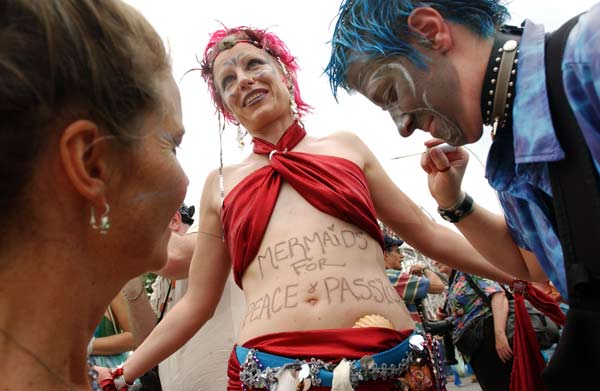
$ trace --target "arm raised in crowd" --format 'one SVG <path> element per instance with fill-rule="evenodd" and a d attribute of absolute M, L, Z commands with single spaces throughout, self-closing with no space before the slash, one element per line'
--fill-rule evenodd
<path fill-rule="evenodd" d="M 416 264 L 411 266 L 410 274 L 422 275 L 428 279 L 430 283 L 428 293 L 434 294 L 438 294 L 444 292 L 446 288 L 445 284 L 439 276 L 432 270 L 428 267 L 421 264 Z"/>

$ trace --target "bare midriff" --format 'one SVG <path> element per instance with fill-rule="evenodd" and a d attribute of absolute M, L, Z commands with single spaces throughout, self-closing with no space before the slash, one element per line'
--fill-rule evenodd
<path fill-rule="evenodd" d="M 266 334 L 289 331 L 345 328 L 352 327 L 362 316 L 374 314 L 387 318 L 398 331 L 415 327 L 402 300 L 389 282 L 385 273 L 382 249 L 378 242 L 360 228 L 317 210 L 299 195 L 288 185 L 284 183 L 257 255 L 247 269 L 242 280 L 246 301 L 239 334 L 239 343 Z"/>

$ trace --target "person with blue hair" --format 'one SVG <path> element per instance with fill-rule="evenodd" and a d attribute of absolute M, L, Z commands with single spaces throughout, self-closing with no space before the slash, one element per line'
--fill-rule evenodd
<path fill-rule="evenodd" d="M 408 137 L 418 128 L 436 138 L 428 141 L 420 164 L 427 173 L 430 192 L 438 203 L 441 216 L 455 225 L 482 255 L 509 274 L 531 281 L 551 280 L 571 306 L 563 338 L 545 376 L 550 389 L 573 389 L 572 377 L 567 387 L 561 374 L 575 368 L 593 371 L 600 369 L 600 360 L 592 352 L 600 350 L 600 339 L 594 331 L 600 324 L 600 302 L 597 298 L 600 284 L 600 264 L 596 260 L 595 244 L 600 234 L 600 186 L 598 180 L 600 165 L 600 37 L 596 30 L 600 22 L 600 5 L 569 21 L 553 34 L 546 34 L 543 26 L 527 20 L 522 28 L 503 25 L 509 15 L 503 1 L 481 0 L 458 1 L 444 0 L 420 1 L 396 0 L 347 0 L 342 3 L 332 40 L 332 55 L 326 71 L 335 96 L 339 88 L 357 91 L 390 114 L 401 136 Z M 486 168 L 486 177 L 497 192 L 504 210 L 504 216 L 496 215 L 475 204 L 473 199 L 460 188 L 468 160 L 466 149 L 456 147 L 480 140 L 484 125 L 491 125 L 493 141 Z"/>

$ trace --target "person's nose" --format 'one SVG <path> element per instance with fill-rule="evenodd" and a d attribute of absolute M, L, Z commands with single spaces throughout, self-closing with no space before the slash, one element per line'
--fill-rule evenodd
<path fill-rule="evenodd" d="M 253 75 L 248 72 L 241 71 L 238 77 L 239 82 L 238 84 L 240 89 L 245 90 L 251 87 L 255 84 L 255 81 Z"/>
<path fill-rule="evenodd" d="M 413 115 L 405 112 L 398 107 L 393 108 L 388 110 L 388 111 L 394 122 L 401 136 L 406 137 L 410 136 L 413 130 L 413 125 L 414 119 Z"/>

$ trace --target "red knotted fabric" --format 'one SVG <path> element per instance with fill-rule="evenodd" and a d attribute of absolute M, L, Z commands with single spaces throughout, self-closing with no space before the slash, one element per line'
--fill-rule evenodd
<path fill-rule="evenodd" d="M 560 326 L 564 326 L 566 321 L 566 317 L 555 300 L 540 289 L 535 288 L 531 283 L 526 283 L 526 287 L 524 293 L 524 297 L 536 308 L 543 313 Z"/>
<path fill-rule="evenodd" d="M 291 185 L 303 198 L 320 211 L 357 226 L 378 241 L 383 249 L 383 238 L 376 219 L 376 215 L 364 173 L 356 164 L 346 159 L 333 156 L 312 154 L 292 151 L 295 146 L 303 139 L 307 132 L 295 121 L 282 136 L 276 145 L 258 138 L 253 139 L 255 153 L 269 156 L 270 164 L 255 171 L 246 177 L 232 189 L 224 200 L 222 219 L 226 245 L 233 264 L 234 277 L 238 286 L 242 287 L 242 277 L 250 262 L 255 258 L 276 203 L 283 181 Z"/>
<path fill-rule="evenodd" d="M 351 360 L 359 359 L 365 355 L 378 353 L 394 347 L 409 337 L 413 330 L 398 331 L 385 328 L 373 327 L 369 328 L 357 328 L 314 330 L 275 333 L 258 337 L 250 340 L 243 344 L 244 347 L 253 348 L 266 353 L 302 360 L 318 359 L 328 362 L 338 362 L 343 358 Z M 243 391 L 239 376 L 241 367 L 236 355 L 235 345 L 228 364 L 228 391 Z M 360 384 L 357 391 L 392 391 L 396 389 L 394 382 L 379 381 Z M 319 391 L 330 390 L 330 387 L 312 387 L 310 391 Z"/>
<path fill-rule="evenodd" d="M 511 376 L 511 391 L 542 391 L 546 390 L 541 377 L 545 364 L 537 338 L 524 302 L 525 297 L 536 308 L 560 325 L 564 325 L 565 317 L 557 304 L 551 297 L 524 281 L 516 280 L 513 284 L 514 308 L 515 309 L 513 346 L 514 360 Z"/>

